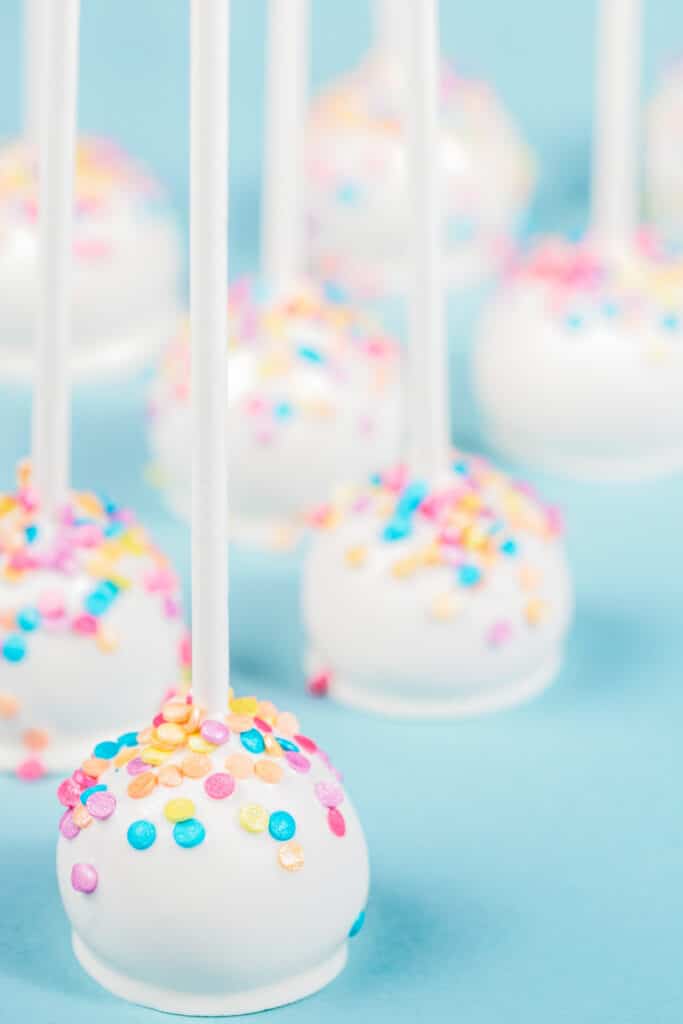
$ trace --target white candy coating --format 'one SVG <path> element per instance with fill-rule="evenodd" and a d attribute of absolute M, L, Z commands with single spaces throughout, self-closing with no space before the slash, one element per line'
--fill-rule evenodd
<path fill-rule="evenodd" d="M 544 508 L 530 493 L 474 457 L 446 473 L 430 487 L 409 481 L 401 474 L 385 477 L 385 484 L 346 498 L 341 506 L 319 516 L 323 528 L 312 544 L 304 570 L 303 608 L 309 641 L 308 669 L 312 682 L 326 680 L 332 695 L 343 702 L 392 715 L 461 715 L 491 710 L 523 700 L 547 685 L 558 671 L 572 608 L 571 584 L 555 512 Z M 420 498 L 415 512 L 400 512 L 416 489 Z"/>
<path fill-rule="evenodd" d="M 644 237 L 634 253 L 605 257 L 588 245 L 574 246 L 554 239 L 541 244 L 502 289 L 483 318 L 473 360 L 475 390 L 489 434 L 498 448 L 517 460 L 571 476 L 591 478 L 636 479 L 670 472 L 683 467 L 683 334 L 680 327 L 683 310 L 683 262 Z"/>
<path fill-rule="evenodd" d="M 400 115 L 404 80 L 401 66 L 391 57 L 377 53 L 320 95 L 314 103 L 309 126 L 307 195 L 311 265 L 316 276 L 341 282 L 355 294 L 363 297 L 399 291 L 404 287 L 409 227 L 407 202 L 408 174 Z M 497 271 L 507 247 L 508 235 L 516 229 L 528 203 L 535 178 L 531 153 L 489 84 L 460 78 L 444 63 L 442 73 L 444 268 L 448 282 L 455 287 L 472 283 Z"/>
<path fill-rule="evenodd" d="M 161 347 L 178 315 L 180 251 L 178 229 L 164 202 L 161 188 L 146 171 L 109 140 L 82 139 L 77 150 L 74 249 L 73 367 L 79 374 L 139 368 Z M 27 377 L 32 367 L 31 350 L 35 321 L 38 248 L 36 182 L 34 159 L 24 143 L 15 142 L 0 149 L 0 362 L 2 375 Z"/>
<path fill-rule="evenodd" d="M 683 144 L 680 127 L 683 120 L 683 59 L 679 58 L 668 66 L 662 76 L 658 88 L 647 106 L 647 136 L 645 154 L 646 202 L 649 215 L 667 236 L 680 238 L 683 227 Z"/>
<path fill-rule="evenodd" d="M 232 535 L 243 541 L 276 545 L 302 525 L 305 515 L 340 478 L 361 479 L 378 465 L 397 457 L 400 428 L 399 350 L 396 343 L 381 332 L 375 323 L 308 286 L 259 306 L 242 283 L 232 293 L 228 410 Z M 190 510 L 190 428 L 188 332 L 186 328 L 172 340 L 164 354 L 151 392 L 150 439 L 161 481 L 173 509 L 186 519 Z"/>
<path fill-rule="evenodd" d="M 102 734 L 117 736 L 132 723 L 144 724 L 176 681 L 185 634 L 181 618 L 178 583 L 164 556 L 153 547 L 139 526 L 129 523 L 119 539 L 75 541 L 78 532 L 91 526 L 56 527 L 32 517 L 40 537 L 24 547 L 14 548 L 17 533 L 11 512 L 0 517 L 0 760 L 0 770 L 18 769 L 24 777 L 48 771 L 63 771 Z M 75 495 L 76 516 L 87 516 Z M 98 523 L 106 528 L 110 518 L 97 516 Z M 26 559 L 24 568 L 14 568 Z"/>
<path fill-rule="evenodd" d="M 151 795 L 132 799 L 127 789 L 136 778 L 124 767 L 103 773 L 99 781 L 115 799 L 115 811 L 105 820 L 96 820 L 69 840 L 74 828 L 63 827 L 58 846 L 57 871 L 63 902 L 72 926 L 75 952 L 84 968 L 109 990 L 131 1001 L 176 1013 L 222 1015 L 257 1011 L 304 997 L 330 981 L 345 965 L 347 939 L 367 904 L 369 873 L 366 844 L 358 818 L 325 754 L 307 749 L 296 736 L 288 739 L 298 750 L 298 770 L 286 760 L 276 740 L 266 755 L 246 751 L 240 732 L 232 728 L 228 741 L 209 750 L 211 776 L 182 777 L 176 786 L 157 783 Z M 233 791 L 223 798 L 210 797 L 206 790 L 217 773 L 230 774 L 224 763 L 236 755 L 248 764 L 249 777 L 232 777 Z M 135 849 L 128 837 L 129 826 L 142 819 L 157 830 L 152 846 Z M 72 882 L 75 865 L 89 865 L 96 871 L 96 889 L 88 894 Z M 292 816 L 294 828 L 276 838 L 271 830 L 277 810 Z M 157 775 L 172 766 L 181 766 L 188 753 L 186 747 L 167 754 L 163 766 L 149 769 Z M 183 846 L 184 817 L 190 813 L 194 834 L 204 831 L 197 845 Z M 282 776 L 269 782 L 253 772 L 266 762 Z M 344 834 L 335 834 L 328 821 L 330 812 L 343 819 Z M 252 832 L 243 824 L 246 805 L 257 805 L 250 819 Z M 174 813 L 166 805 L 179 798 L 189 802 Z M 259 737 L 282 735 L 277 723 L 272 734 L 256 729 Z M 332 813 L 324 801 L 338 807 Z M 225 721 L 220 712 L 210 717 Z"/>

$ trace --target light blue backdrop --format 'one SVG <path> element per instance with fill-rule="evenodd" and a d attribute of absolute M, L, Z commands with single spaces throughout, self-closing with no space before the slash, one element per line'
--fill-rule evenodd
<path fill-rule="evenodd" d="M 282 1022 L 337 1024 L 350 1018 L 384 1024 L 424 1020 L 485 1024 L 679 1024 L 683 1016 L 683 826 L 681 727 L 683 712 L 683 485 L 675 480 L 639 488 L 591 488 L 538 479 L 545 493 L 566 507 L 578 607 L 565 670 L 553 691 L 525 709 L 488 719 L 423 728 L 368 719 L 304 697 L 292 662 L 259 689 L 301 713 L 311 734 L 322 738 L 341 764 L 367 829 L 375 880 L 366 928 L 354 943 L 349 967 L 341 979 L 313 1000 L 278 1012 Z M 448 0 L 443 5 L 444 46 L 465 71 L 492 77 L 540 153 L 543 176 L 534 218 L 536 228 L 573 224 L 585 218 L 591 99 L 593 0 L 551 3 L 547 0 Z M 54 880 L 53 855 L 58 814 L 52 781 L 28 787 L 0 778 L 0 1020 L 60 1024 L 144 1024 L 155 1015 L 116 1003 L 82 975 L 71 956 Z M 185 0 L 83 0 L 81 124 L 84 129 L 114 135 L 153 166 L 168 184 L 184 219 L 187 207 L 187 50 Z M 234 0 L 231 257 L 233 273 L 254 269 L 257 257 L 264 7 L 258 0 Z M 143 477 L 146 455 L 139 445 L 139 420 L 129 416 L 143 398 L 139 381 L 117 418 L 114 399 L 102 400 L 98 416 L 76 422 L 75 483 L 106 488 L 138 509 L 188 577 L 188 535 L 167 516 Z M 314 77 L 317 84 L 354 62 L 368 40 L 368 16 L 361 0 L 317 0 L 314 30 Z M 0 2 L 0 137 L 18 129 L 18 2 Z M 646 6 L 645 81 L 650 88 L 655 68 L 683 44 L 683 6 L 676 0 L 651 0 Z M 237 625 L 247 630 L 246 607 L 273 619 L 293 589 L 290 564 L 267 591 L 236 582 Z M 0 441 L 0 479 L 8 484 L 14 459 L 26 446 L 27 413 L 23 404 L 15 421 L 4 411 Z"/>

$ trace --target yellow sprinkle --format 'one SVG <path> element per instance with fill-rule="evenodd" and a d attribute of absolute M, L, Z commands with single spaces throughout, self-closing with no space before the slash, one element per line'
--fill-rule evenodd
<path fill-rule="evenodd" d="M 104 514 L 104 510 L 100 501 L 94 494 L 87 492 L 80 492 L 75 497 L 76 504 L 82 509 L 85 514 L 94 518 L 102 518 Z"/>
<path fill-rule="evenodd" d="M 104 653 L 110 653 L 116 649 L 118 645 L 118 640 L 114 632 L 109 628 L 100 624 L 96 637 L 96 642 L 98 649 Z"/>
<path fill-rule="evenodd" d="M 167 820 L 174 823 L 185 821 L 193 817 L 195 813 L 195 803 L 190 799 L 178 797 L 168 801 L 164 808 L 164 814 Z"/>
<path fill-rule="evenodd" d="M 234 713 L 240 715 L 254 715 L 258 713 L 259 706 L 259 702 L 257 698 L 252 696 L 235 698 L 230 701 L 230 710 Z"/>
<path fill-rule="evenodd" d="M 361 544 L 347 549 L 345 555 L 347 564 L 353 567 L 360 567 L 365 564 L 367 557 L 367 548 Z"/>
<path fill-rule="evenodd" d="M 294 872 L 300 870 L 304 865 L 304 856 L 303 849 L 300 843 L 295 840 L 290 840 L 280 845 L 278 852 L 278 860 L 281 867 L 290 872 Z"/>
<path fill-rule="evenodd" d="M 262 833 L 267 827 L 269 819 L 269 815 L 265 808 L 258 804 L 251 803 L 245 805 L 240 809 L 239 816 L 239 820 L 242 827 L 247 831 L 253 833 Z"/>
<path fill-rule="evenodd" d="M 548 611 L 548 606 L 546 602 L 536 597 L 528 602 L 525 609 L 525 616 L 528 623 L 533 626 L 540 624 L 546 618 Z"/>
<path fill-rule="evenodd" d="M 143 762 L 153 766 L 158 766 L 164 763 L 170 755 L 171 751 L 169 750 L 163 750 L 157 747 L 149 746 L 144 748 L 140 756 Z"/>
<path fill-rule="evenodd" d="M 275 737 L 269 733 L 263 735 L 266 753 L 273 757 L 283 757 L 283 751 L 281 746 Z"/>
<path fill-rule="evenodd" d="M 114 763 L 116 767 L 123 767 L 131 760 L 138 755 L 138 749 L 136 746 L 131 748 L 123 748 L 116 757 Z"/>
<path fill-rule="evenodd" d="M 80 801 L 73 807 L 72 816 L 74 822 L 80 829 L 84 829 L 90 826 L 92 822 L 92 818 L 84 805 Z"/>
<path fill-rule="evenodd" d="M 155 732 L 153 725 L 141 730 L 138 734 L 138 743 L 144 746 L 148 745 L 153 741 Z"/>
<path fill-rule="evenodd" d="M 164 704 L 162 708 L 162 714 L 166 723 L 185 723 L 190 716 L 191 711 L 191 707 L 183 701 L 172 700 Z"/>
<path fill-rule="evenodd" d="M 175 747 L 184 744 L 186 737 L 186 733 L 180 724 L 170 721 L 166 721 L 156 728 L 156 737 L 165 745 L 169 745 Z"/>
<path fill-rule="evenodd" d="M 430 606 L 430 616 L 434 619 L 441 622 L 450 621 L 456 617 L 462 606 L 462 600 L 457 594 L 450 592 L 446 592 L 435 597 Z"/>
<path fill-rule="evenodd" d="M 200 754 L 210 754 L 216 749 L 216 745 L 212 744 L 202 737 L 200 733 L 194 733 L 188 737 L 188 747 L 194 752 Z"/>
<path fill-rule="evenodd" d="M 398 579 L 406 578 L 414 574 L 419 567 L 420 561 L 420 557 L 413 554 L 405 557 L 394 562 L 391 568 L 392 574 Z"/>

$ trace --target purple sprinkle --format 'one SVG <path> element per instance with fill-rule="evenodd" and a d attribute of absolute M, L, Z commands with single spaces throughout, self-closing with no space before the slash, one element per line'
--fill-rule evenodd
<path fill-rule="evenodd" d="M 334 783 L 319 781 L 314 787 L 316 796 L 324 807 L 329 808 L 335 808 L 344 801 L 344 795 L 342 789 Z"/>
<path fill-rule="evenodd" d="M 136 757 L 127 763 L 127 771 L 129 775 L 134 776 L 141 774 L 150 769 L 150 766 L 141 759 L 141 757 Z"/>
<path fill-rule="evenodd" d="M 201 726 L 200 731 L 202 738 L 207 742 L 217 746 L 226 743 L 230 735 L 228 727 L 223 723 L 219 721 L 210 719 L 204 721 Z"/>
<path fill-rule="evenodd" d="M 71 883 L 74 890 L 81 893 L 90 894 L 96 890 L 98 883 L 98 872 L 92 864 L 78 863 L 73 866 L 71 873 Z"/>
<path fill-rule="evenodd" d="M 80 830 L 74 821 L 71 809 L 67 809 L 61 817 L 59 825 L 59 829 L 63 837 L 69 840 L 73 840 L 79 834 Z"/>
<path fill-rule="evenodd" d="M 306 773 L 310 771 L 311 764 L 308 758 L 296 751 L 285 751 L 285 757 L 290 766 L 295 770 L 302 773 Z"/>
<path fill-rule="evenodd" d="M 100 820 L 105 820 L 113 814 L 116 808 L 117 802 L 113 794 L 107 791 L 98 791 L 90 796 L 86 802 L 86 808 L 93 818 Z"/>

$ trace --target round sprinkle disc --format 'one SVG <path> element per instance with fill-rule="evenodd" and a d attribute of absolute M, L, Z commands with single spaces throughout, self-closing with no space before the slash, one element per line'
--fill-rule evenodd
<path fill-rule="evenodd" d="M 93 818 L 100 820 L 106 820 L 114 813 L 117 803 L 116 799 L 113 794 L 107 791 L 94 792 L 88 799 L 86 803 L 87 810 Z"/>
<path fill-rule="evenodd" d="M 285 757 L 288 763 L 295 771 L 303 773 L 308 773 L 311 767 L 310 760 L 298 751 L 285 750 Z"/>
<path fill-rule="evenodd" d="M 202 723 L 200 731 L 202 738 L 208 743 L 214 746 L 222 745 L 229 739 L 229 728 L 223 723 L 216 720 L 207 720 Z"/>
<path fill-rule="evenodd" d="M 254 768 L 254 764 L 252 760 L 248 755 L 241 753 L 236 753 L 231 755 L 226 759 L 225 766 L 228 771 L 237 779 L 244 779 L 248 778 L 253 774 Z"/>
<path fill-rule="evenodd" d="M 247 831 L 253 833 L 261 833 L 267 829 L 269 821 L 269 815 L 265 808 L 258 804 L 245 804 L 240 810 L 239 819 L 241 826 Z"/>
<path fill-rule="evenodd" d="M 336 807 L 328 809 L 328 824 L 331 831 L 336 837 L 343 837 L 346 832 L 346 825 L 345 820 L 341 812 Z"/>
<path fill-rule="evenodd" d="M 224 799 L 230 796 L 234 792 L 235 786 L 235 781 L 232 775 L 228 773 L 215 773 L 205 778 L 204 787 L 208 796 L 214 799 Z"/>
<path fill-rule="evenodd" d="M 358 934 L 361 930 L 364 924 L 366 914 L 365 910 L 362 910 L 354 922 L 349 932 L 349 937 L 352 938 Z"/>
<path fill-rule="evenodd" d="M 92 864 L 76 863 L 73 867 L 71 873 L 71 883 L 74 890 L 81 893 L 90 894 L 96 890 L 98 883 L 98 872 Z"/>
<path fill-rule="evenodd" d="M 173 838 L 178 845 L 184 848 L 192 848 L 198 846 L 204 841 L 206 834 L 205 829 L 201 822 L 195 819 L 190 819 L 176 823 L 173 830 Z"/>
<path fill-rule="evenodd" d="M 153 792 L 157 783 L 156 776 L 151 771 L 147 771 L 143 774 L 138 775 L 132 779 L 128 786 L 128 794 L 131 798 L 136 799 L 144 798 Z"/>
<path fill-rule="evenodd" d="M 198 753 L 190 753 L 182 761 L 180 766 L 183 774 L 190 778 L 202 778 L 210 772 L 212 766 L 211 761 L 206 754 Z"/>
<path fill-rule="evenodd" d="M 112 741 L 106 741 L 98 744 L 94 749 L 93 754 L 95 757 L 109 760 L 114 758 L 119 753 L 119 743 Z"/>
<path fill-rule="evenodd" d="M 270 834 L 275 840 L 283 842 L 293 838 L 296 831 L 296 825 L 295 820 L 292 815 L 285 811 L 275 811 L 270 817 L 268 826 Z"/>
<path fill-rule="evenodd" d="M 251 729 L 240 734 L 240 740 L 245 749 L 252 753 L 257 754 L 262 753 L 265 749 L 265 743 L 262 735 L 257 729 Z"/>
<path fill-rule="evenodd" d="M 340 786 L 329 782 L 321 781 L 316 783 L 314 788 L 316 796 L 322 805 L 327 808 L 334 808 L 343 802 L 344 796 L 343 792 Z"/>
<path fill-rule="evenodd" d="M 130 846 L 137 850 L 143 851 L 151 847 L 154 843 L 156 839 L 156 828 L 154 824 L 145 820 L 138 820 L 130 825 L 127 834 L 127 838 Z"/>
<path fill-rule="evenodd" d="M 194 802 L 190 799 L 179 797 L 168 801 L 164 808 L 164 815 L 168 821 L 176 823 L 184 821 L 193 818 L 196 808 Z"/>
<path fill-rule="evenodd" d="M 296 841 L 282 843 L 278 850 L 278 860 L 281 867 L 286 870 L 292 872 L 300 870 L 304 865 L 304 855 L 302 845 Z"/>
<path fill-rule="evenodd" d="M 174 764 L 166 764 L 160 768 L 158 775 L 159 783 L 165 787 L 172 788 L 179 786 L 183 780 L 183 776 L 179 768 Z"/>
<path fill-rule="evenodd" d="M 283 774 L 283 770 L 281 766 L 275 762 L 264 758 L 262 758 L 254 764 L 254 774 L 262 781 L 271 784 L 277 784 L 281 779 Z"/>

